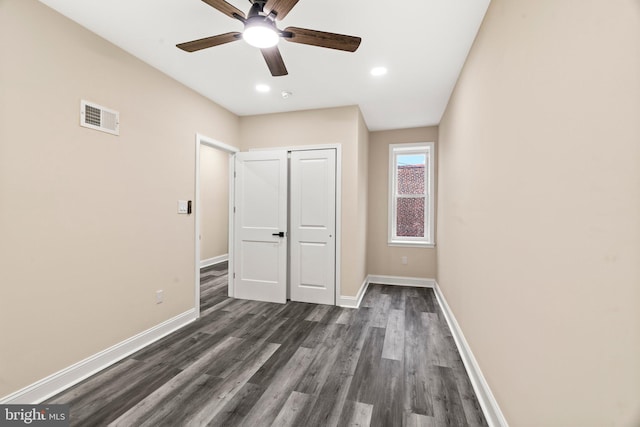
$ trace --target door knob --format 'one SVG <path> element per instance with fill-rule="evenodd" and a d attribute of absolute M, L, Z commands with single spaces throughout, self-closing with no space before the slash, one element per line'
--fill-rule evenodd
<path fill-rule="evenodd" d="M 280 232 L 278 233 L 272 233 L 273 236 L 284 237 L 285 237 L 285 233 L 284 232 Z"/>

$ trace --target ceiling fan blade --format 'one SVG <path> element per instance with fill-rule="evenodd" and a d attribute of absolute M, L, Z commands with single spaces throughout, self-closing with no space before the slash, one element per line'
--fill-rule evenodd
<path fill-rule="evenodd" d="M 277 46 L 272 47 L 260 49 L 270 71 L 273 76 L 281 76 L 289 74 L 286 67 Z"/>
<path fill-rule="evenodd" d="M 231 32 L 227 33 L 191 41 L 175 45 L 177 47 L 188 52 L 192 52 L 211 47 L 235 41 L 240 39 L 242 35 L 240 32 Z"/>
<path fill-rule="evenodd" d="M 276 13 L 276 19 L 281 20 L 290 12 L 293 7 L 297 4 L 298 0 L 268 0 L 264 7 L 264 12 L 268 14 L 272 12 Z"/>
<path fill-rule="evenodd" d="M 295 27 L 285 27 L 283 38 L 288 41 L 298 43 L 334 49 L 352 52 L 355 52 L 358 48 L 361 42 L 361 38 L 359 37 L 345 35 L 319 31 Z"/>
<path fill-rule="evenodd" d="M 241 18 L 245 18 L 245 14 L 234 6 L 228 3 L 224 0 L 202 0 L 202 1 L 221 12 L 228 16 L 232 18 L 236 18 L 235 14 L 241 17 Z"/>

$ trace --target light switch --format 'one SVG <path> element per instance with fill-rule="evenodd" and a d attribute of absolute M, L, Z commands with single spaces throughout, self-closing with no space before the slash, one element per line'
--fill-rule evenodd
<path fill-rule="evenodd" d="M 188 201 L 184 200 L 179 200 L 178 203 L 178 214 L 187 214 L 188 212 Z"/>

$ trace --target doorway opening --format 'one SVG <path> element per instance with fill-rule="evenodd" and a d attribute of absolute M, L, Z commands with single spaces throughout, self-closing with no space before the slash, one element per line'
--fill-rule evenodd
<path fill-rule="evenodd" d="M 226 206 L 231 204 L 232 183 L 229 179 L 228 171 L 232 164 L 234 154 L 240 150 L 236 147 L 231 146 L 200 134 L 196 134 L 195 147 L 196 158 L 195 163 L 195 265 L 195 307 L 198 318 L 200 316 L 201 288 L 200 284 L 201 268 L 227 261 L 228 255 L 228 240 L 231 233 L 228 218 L 228 209 L 225 208 L 225 215 L 217 215 L 216 221 L 207 221 L 212 218 L 203 218 L 203 205 L 205 201 L 210 205 L 220 204 Z M 204 151 L 204 158 L 215 158 L 223 172 L 215 170 L 205 170 L 201 164 Z M 215 197 L 212 193 L 211 182 L 203 182 L 203 172 L 208 177 L 207 181 L 214 181 L 213 185 L 225 191 L 215 191 Z M 202 239 L 204 231 L 208 231 L 204 243 Z M 213 196 L 215 200 L 210 200 Z"/>

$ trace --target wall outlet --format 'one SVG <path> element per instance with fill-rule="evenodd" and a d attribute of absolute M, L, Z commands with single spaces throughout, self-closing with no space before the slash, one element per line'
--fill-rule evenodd
<path fill-rule="evenodd" d="M 157 290 L 156 293 L 156 304 L 161 304 L 163 301 L 163 290 Z"/>
<path fill-rule="evenodd" d="M 408 257 L 406 256 L 402 256 L 401 258 L 401 262 L 403 265 L 407 265 L 408 263 Z"/>

